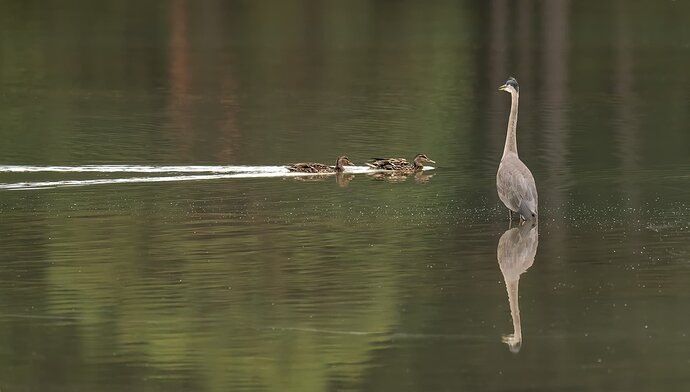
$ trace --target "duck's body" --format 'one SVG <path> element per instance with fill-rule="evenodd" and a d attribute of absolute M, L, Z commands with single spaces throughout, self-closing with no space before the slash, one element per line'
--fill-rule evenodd
<path fill-rule="evenodd" d="M 538 197 L 535 180 L 531 172 L 518 156 L 516 138 L 516 129 L 518 109 L 519 89 L 517 82 L 513 77 L 498 89 L 511 93 L 511 109 L 503 155 L 497 173 L 497 191 L 500 199 L 509 210 L 509 214 L 512 219 L 512 212 L 518 212 L 523 220 L 537 219 Z"/>
<path fill-rule="evenodd" d="M 396 171 L 411 172 L 423 170 L 424 164 L 427 163 L 436 163 L 423 154 L 417 154 L 412 163 L 403 158 L 373 158 L 372 162 L 366 164 L 372 168 L 381 170 Z"/>
<path fill-rule="evenodd" d="M 346 156 L 341 156 L 337 158 L 335 166 L 326 165 L 321 163 L 309 162 L 295 163 L 286 167 L 291 172 L 316 173 L 331 173 L 340 172 L 344 171 L 344 165 L 353 165 Z"/>
<path fill-rule="evenodd" d="M 336 167 L 327 165 L 321 163 L 307 162 L 303 162 L 301 163 L 296 163 L 287 167 L 289 171 L 294 172 L 317 173 L 332 173 L 336 171 Z"/>

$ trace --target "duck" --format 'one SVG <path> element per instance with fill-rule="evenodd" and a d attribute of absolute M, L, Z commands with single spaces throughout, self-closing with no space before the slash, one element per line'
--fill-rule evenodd
<path fill-rule="evenodd" d="M 347 156 L 339 156 L 336 161 L 336 165 L 332 166 L 320 163 L 308 162 L 297 163 L 287 166 L 287 169 L 291 172 L 314 173 L 339 173 L 344 171 L 344 165 L 355 165 L 348 158 Z"/>
<path fill-rule="evenodd" d="M 417 154 L 414 158 L 412 163 L 403 158 L 372 158 L 372 162 L 366 164 L 372 168 L 381 170 L 400 171 L 405 171 L 410 172 L 423 170 L 424 164 L 433 163 L 437 163 L 430 159 L 424 154 Z"/>

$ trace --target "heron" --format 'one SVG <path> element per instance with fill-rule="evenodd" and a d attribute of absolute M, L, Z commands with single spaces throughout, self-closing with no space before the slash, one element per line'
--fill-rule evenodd
<path fill-rule="evenodd" d="M 498 89 L 511 94 L 511 109 L 508 122 L 506 139 L 503 154 L 499 166 L 496 179 L 499 198 L 509 210 L 509 220 L 512 221 L 512 212 L 519 213 L 521 220 L 537 220 L 538 195 L 534 178 L 530 170 L 520 159 L 518 155 L 516 137 L 516 129 L 518 113 L 519 87 L 515 78 L 511 77 Z"/>

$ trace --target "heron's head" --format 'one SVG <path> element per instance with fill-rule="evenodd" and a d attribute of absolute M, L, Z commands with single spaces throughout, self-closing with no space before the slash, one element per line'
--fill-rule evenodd
<path fill-rule="evenodd" d="M 354 165 L 348 158 L 347 156 L 339 156 L 336 161 L 336 169 L 339 170 L 343 170 L 344 166 L 347 165 Z"/>
<path fill-rule="evenodd" d="M 510 77 L 503 85 L 499 87 L 499 90 L 505 91 L 510 93 L 513 94 L 518 92 L 519 90 L 518 82 L 517 81 L 514 77 Z"/>
<path fill-rule="evenodd" d="M 507 344 L 509 348 L 509 350 L 513 353 L 519 353 L 521 349 L 522 338 L 521 333 L 516 335 L 517 334 L 504 335 L 502 338 L 502 342 Z"/>
<path fill-rule="evenodd" d="M 436 163 L 436 162 L 430 159 L 424 154 L 417 154 L 414 159 L 414 162 L 416 166 L 422 166 L 425 164 L 432 163 Z"/>

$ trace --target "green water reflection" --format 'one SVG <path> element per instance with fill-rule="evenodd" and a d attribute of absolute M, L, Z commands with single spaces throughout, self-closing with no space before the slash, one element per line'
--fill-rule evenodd
<path fill-rule="evenodd" d="M 0 192 L 0 389 L 5 390 L 517 390 L 684 390 L 690 384 L 688 335 L 690 195 L 689 77 L 690 35 L 686 21 L 690 6 L 682 2 L 467 1 L 455 2 L 238 2 L 173 0 L 46 3 L 34 1 L 0 2 L 0 165 L 275 165 L 308 160 L 329 162 L 344 152 L 359 165 L 372 156 L 411 156 L 424 152 L 438 162 L 434 171 L 407 178 L 381 178 L 359 174 L 308 181 L 285 178 L 252 178 L 88 186 Z M 495 191 L 495 173 L 503 146 L 509 100 L 495 89 L 513 74 L 522 86 L 517 147 L 535 176 L 540 194 L 539 248 L 519 289 L 521 350 L 508 351 L 500 338 L 511 331 L 511 306 L 506 294 L 523 263 L 510 273 L 500 253 L 509 223 Z M 118 173 L 0 173 L 0 183 L 118 178 Z M 530 254 L 532 248 L 517 241 L 512 249 Z"/>

